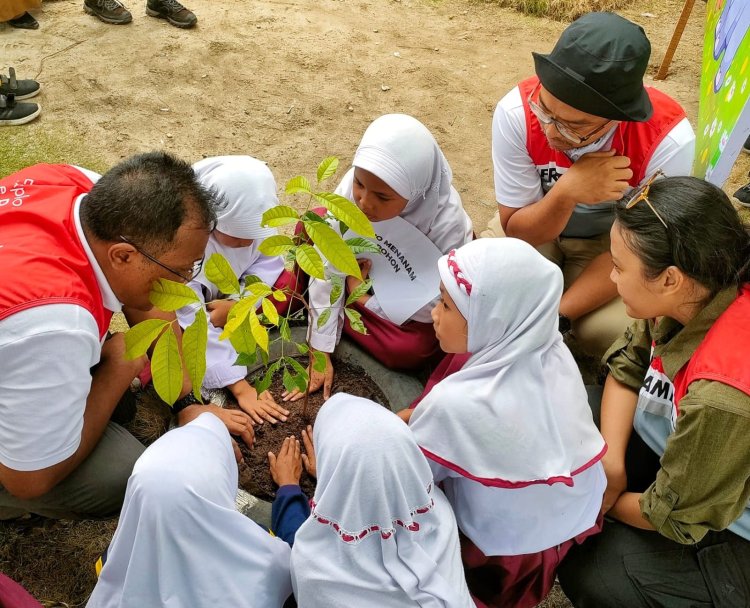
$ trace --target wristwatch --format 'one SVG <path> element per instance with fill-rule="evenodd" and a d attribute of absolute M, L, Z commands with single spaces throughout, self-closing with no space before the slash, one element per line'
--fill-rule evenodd
<path fill-rule="evenodd" d="M 186 395 L 178 400 L 171 406 L 173 414 L 177 414 L 184 409 L 192 405 L 197 404 L 204 404 L 196 398 L 192 391 Z"/>

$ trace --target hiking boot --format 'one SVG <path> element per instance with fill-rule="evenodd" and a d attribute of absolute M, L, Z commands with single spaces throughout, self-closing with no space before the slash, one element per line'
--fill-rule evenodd
<path fill-rule="evenodd" d="M 25 124 L 35 119 L 40 113 L 41 109 L 37 103 L 20 103 L 16 102 L 13 94 L 8 95 L 0 95 L 0 126 L 13 126 Z"/>
<path fill-rule="evenodd" d="M 9 76 L 5 76 L 4 74 L 0 74 L 0 95 L 7 95 L 14 94 L 15 100 L 19 101 L 33 97 L 39 93 L 41 87 L 37 81 L 33 80 L 17 80 L 14 68 L 9 68 Z"/>
<path fill-rule="evenodd" d="M 106 23 L 118 25 L 130 23 L 132 20 L 132 14 L 126 9 L 122 3 L 117 0 L 84 0 L 84 9 L 86 13 L 96 16 L 101 20 Z"/>
<path fill-rule="evenodd" d="M 748 183 L 738 189 L 733 195 L 743 206 L 750 207 L 750 183 Z"/>
<path fill-rule="evenodd" d="M 147 15 L 154 17 L 167 19 L 170 24 L 180 28 L 189 28 L 194 26 L 197 22 L 197 17 L 190 10 L 186 8 L 176 0 L 147 0 L 146 7 L 146 11 Z"/>
<path fill-rule="evenodd" d="M 39 28 L 39 24 L 37 20 L 28 12 L 24 12 L 21 16 L 8 20 L 7 23 L 14 28 L 23 29 L 35 30 Z"/>

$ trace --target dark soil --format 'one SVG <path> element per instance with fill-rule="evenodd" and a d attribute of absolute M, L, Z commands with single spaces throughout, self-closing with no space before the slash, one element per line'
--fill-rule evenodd
<path fill-rule="evenodd" d="M 273 425 L 267 422 L 255 428 L 255 445 L 251 451 L 242 442 L 238 442 L 245 460 L 240 463 L 240 487 L 263 500 L 274 501 L 276 486 L 271 477 L 269 469 L 267 455 L 270 450 L 277 454 L 285 437 L 292 435 L 301 440 L 301 431 L 309 424 L 313 424 L 319 410 L 324 403 L 321 390 L 309 396 L 306 419 L 302 415 L 304 398 L 292 403 L 288 402 L 283 406 L 291 412 L 286 422 Z M 337 362 L 332 393 L 344 392 L 369 399 L 388 407 L 385 397 L 373 380 L 359 366 L 353 366 Z M 282 403 L 281 396 L 283 392 L 282 373 L 278 372 L 274 377 L 270 390 L 277 402 Z M 312 497 L 315 489 L 315 479 L 311 477 L 303 470 L 300 486 L 308 497 Z M 229 398 L 227 407 L 237 407 L 236 402 Z M 253 382 L 255 378 L 249 377 L 248 381 Z"/>

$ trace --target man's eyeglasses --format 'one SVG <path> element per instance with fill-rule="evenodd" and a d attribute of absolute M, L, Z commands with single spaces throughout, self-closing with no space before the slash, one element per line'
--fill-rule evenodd
<path fill-rule="evenodd" d="M 657 178 L 664 175 L 662 169 L 658 170 L 631 194 L 629 199 L 625 204 L 625 209 L 630 209 L 643 200 L 647 204 L 664 227 L 668 230 L 667 224 L 660 214 L 657 211 L 648 198 L 650 187 Z"/>
<path fill-rule="evenodd" d="M 204 258 L 202 258 L 194 263 L 193 268 L 186 273 L 178 271 L 163 263 L 145 251 L 129 239 L 121 235 L 120 236 L 121 241 L 127 243 L 133 247 L 142 255 L 150 261 L 177 276 L 185 282 L 189 282 L 200 273 L 203 264 Z"/>
<path fill-rule="evenodd" d="M 586 142 L 605 127 L 611 124 L 613 121 L 609 120 L 584 136 L 579 135 L 575 130 L 556 119 L 552 117 L 544 106 L 537 103 L 532 99 L 541 86 L 539 82 L 527 99 L 529 107 L 539 121 L 544 125 L 548 125 L 553 124 L 559 133 L 569 142 L 578 145 Z"/>

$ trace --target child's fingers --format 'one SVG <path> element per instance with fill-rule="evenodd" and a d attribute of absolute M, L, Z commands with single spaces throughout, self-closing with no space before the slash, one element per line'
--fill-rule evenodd
<path fill-rule="evenodd" d="M 300 441 L 299 440 L 295 438 L 294 441 L 294 456 L 295 460 L 299 460 L 301 455 Z"/>
<path fill-rule="evenodd" d="M 271 469 L 274 469 L 276 465 L 276 457 L 274 453 L 272 452 L 268 452 L 268 458 Z"/>

